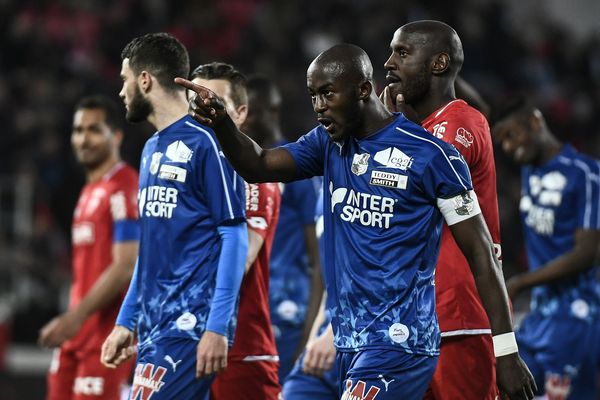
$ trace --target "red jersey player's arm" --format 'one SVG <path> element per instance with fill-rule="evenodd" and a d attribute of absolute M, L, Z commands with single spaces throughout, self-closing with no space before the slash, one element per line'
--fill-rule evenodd
<path fill-rule="evenodd" d="M 262 248 L 264 242 L 264 238 L 258 233 L 253 230 L 254 229 L 248 228 L 248 253 L 246 261 L 245 270 L 245 274 L 248 272 L 256 259 L 259 253 Z"/>
<path fill-rule="evenodd" d="M 297 358 L 303 350 L 309 338 L 314 322 L 319 310 L 324 289 L 321 273 L 318 245 L 318 241 L 316 237 L 316 231 L 315 224 L 308 224 L 304 226 L 304 235 L 310 266 L 310 281 L 309 296 L 306 315 L 301 337 L 295 358 Z"/>
<path fill-rule="evenodd" d="M 594 261 L 600 248 L 600 231 L 596 230 L 578 229 L 575 233 L 575 242 L 572 250 L 550 261 L 546 264 L 536 270 L 517 275 L 507 281 L 507 287 L 509 295 L 511 298 L 517 295 L 521 291 L 528 288 L 548 283 L 575 275 L 585 271 L 595 265 Z"/>
<path fill-rule="evenodd" d="M 511 335 L 513 330 L 507 292 L 503 280 L 503 276 L 500 264 L 494 254 L 494 248 L 491 236 L 486 226 L 482 214 L 472 217 L 449 226 L 459 247 L 467 259 L 476 283 L 477 289 L 489 319 L 495 343 L 497 338 L 500 340 Z M 516 350 L 516 343 L 512 351 L 497 355 L 497 380 L 499 388 L 503 393 L 508 394 L 510 399 L 532 398 L 535 390 L 535 384 L 529 371 Z M 522 397 L 525 392 L 528 397 Z"/>
<path fill-rule="evenodd" d="M 49 347 L 59 346 L 65 341 L 75 336 L 88 317 L 113 301 L 127 287 L 132 275 L 138 251 L 138 241 L 126 241 L 114 243 L 112 247 L 113 262 L 96 281 L 88 293 L 76 307 L 55 318 L 45 325 L 40 332 L 39 343 L 44 346 Z"/>

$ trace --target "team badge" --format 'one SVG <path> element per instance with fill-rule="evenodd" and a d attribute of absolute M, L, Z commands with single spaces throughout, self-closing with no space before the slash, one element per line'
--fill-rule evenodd
<path fill-rule="evenodd" d="M 355 175 L 359 176 L 363 174 L 367 171 L 368 167 L 368 159 L 370 158 L 370 154 L 366 153 L 364 154 L 355 154 L 353 158 L 352 166 L 351 170 Z"/>
<path fill-rule="evenodd" d="M 160 163 L 161 157 L 162 159 L 163 153 L 161 152 L 156 152 L 152 154 L 152 156 L 149 171 L 152 175 L 155 175 L 158 171 Z"/>

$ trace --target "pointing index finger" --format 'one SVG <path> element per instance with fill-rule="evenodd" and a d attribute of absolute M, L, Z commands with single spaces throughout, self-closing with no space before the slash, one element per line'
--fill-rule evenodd
<path fill-rule="evenodd" d="M 192 82 L 184 78 L 176 77 L 174 80 L 175 83 L 187 89 L 191 90 L 205 98 L 214 98 L 218 97 L 213 91 L 205 87 Z"/>

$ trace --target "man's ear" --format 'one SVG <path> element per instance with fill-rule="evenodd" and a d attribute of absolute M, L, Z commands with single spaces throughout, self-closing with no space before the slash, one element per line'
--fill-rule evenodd
<path fill-rule="evenodd" d="M 248 106 L 244 104 L 244 105 L 239 106 L 236 110 L 237 114 L 237 120 L 239 121 L 236 121 L 238 126 L 244 123 L 247 117 L 248 113 Z"/>
<path fill-rule="evenodd" d="M 152 89 L 154 77 L 147 71 L 143 70 L 138 77 L 138 82 L 140 89 L 143 93 L 147 93 Z"/>
<path fill-rule="evenodd" d="M 362 82 L 359 87 L 359 91 L 358 94 L 360 100 L 365 100 L 370 97 L 371 94 L 373 90 L 373 86 L 371 82 L 367 80 L 367 81 Z"/>
<path fill-rule="evenodd" d="M 442 74 L 447 71 L 450 67 L 450 56 L 446 53 L 438 53 L 434 58 L 432 64 L 432 70 L 433 74 L 438 75 Z"/>

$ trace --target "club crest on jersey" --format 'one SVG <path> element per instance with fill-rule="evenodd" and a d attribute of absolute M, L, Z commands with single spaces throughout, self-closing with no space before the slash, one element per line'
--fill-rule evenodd
<path fill-rule="evenodd" d="M 464 128 L 460 127 L 457 131 L 456 133 L 455 140 L 459 143 L 465 147 L 470 147 L 474 140 L 474 139 L 473 135 Z"/>
<path fill-rule="evenodd" d="M 375 155 L 374 160 L 381 164 L 385 167 L 389 168 L 393 168 L 402 170 L 406 170 L 412 166 L 413 158 L 407 155 L 396 147 L 391 147 L 384 150 L 380 151 Z"/>
<path fill-rule="evenodd" d="M 358 176 L 363 174 L 367 171 L 368 167 L 368 159 L 370 158 L 370 154 L 366 153 L 362 154 L 356 154 L 354 155 L 351 169 L 354 174 Z"/>
<path fill-rule="evenodd" d="M 174 162 L 185 163 L 191 160 L 192 154 L 193 156 L 193 152 L 182 140 L 178 140 L 168 145 L 166 152 L 166 156 L 170 161 Z"/>
<path fill-rule="evenodd" d="M 131 391 L 131 400 L 150 400 L 153 394 L 161 390 L 165 383 L 162 379 L 167 371 L 166 368 L 149 363 L 143 364 L 141 363 L 136 366 L 135 374 Z"/>
<path fill-rule="evenodd" d="M 345 383 L 345 389 L 343 394 L 340 400 L 374 400 L 377 396 L 381 389 L 376 386 L 371 386 L 365 395 L 366 383 L 359 379 L 353 387 L 353 382 L 351 379 L 347 379 Z"/>
<path fill-rule="evenodd" d="M 401 189 L 403 190 L 407 188 L 408 176 L 392 173 L 381 171 L 374 170 L 371 172 L 370 185 L 381 186 L 391 188 Z"/>
<path fill-rule="evenodd" d="M 155 175 L 158 171 L 160 163 L 161 157 L 162 159 L 163 153 L 161 152 L 154 152 L 152 155 L 150 164 L 149 171 L 152 175 Z"/>
<path fill-rule="evenodd" d="M 469 193 L 470 192 L 465 192 L 453 198 L 455 205 L 455 209 L 454 207 L 456 213 L 461 216 L 470 215 L 474 208 L 474 202 Z"/>

